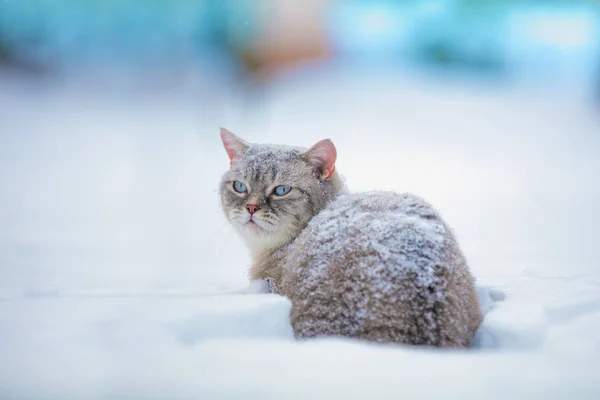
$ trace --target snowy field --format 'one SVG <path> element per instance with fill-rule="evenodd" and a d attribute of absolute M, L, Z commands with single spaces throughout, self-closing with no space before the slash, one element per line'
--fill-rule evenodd
<path fill-rule="evenodd" d="M 600 111 L 584 94 L 499 83 L 491 84 L 326 70 L 300 73 L 253 92 L 226 80 L 190 76 L 140 83 L 123 75 L 118 79 L 83 78 L 37 82 L 0 74 L 0 399 L 282 399 L 351 398 L 600 399 L 600 186 Z M 217 188 L 220 175 L 229 165 L 219 139 L 218 126 L 224 126 L 249 141 L 309 145 L 322 138 L 331 137 L 338 149 L 338 168 L 353 191 L 376 189 L 414 192 L 428 199 L 454 228 L 477 280 L 486 318 L 472 351 L 455 352 L 373 345 L 338 339 L 295 342 L 288 322 L 289 302 L 274 295 L 231 295 L 245 286 L 249 255 L 221 214 Z"/>

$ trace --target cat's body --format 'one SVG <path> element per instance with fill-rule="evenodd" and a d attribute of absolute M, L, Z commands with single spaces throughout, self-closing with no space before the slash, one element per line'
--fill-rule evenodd
<path fill-rule="evenodd" d="M 313 218 L 309 224 L 288 247 L 282 266 L 281 292 L 292 301 L 291 322 L 297 337 L 312 337 L 322 335 L 339 335 L 380 342 L 390 342 L 448 347 L 469 347 L 472 337 L 482 320 L 473 279 L 452 232 L 432 207 L 420 198 L 413 195 L 387 192 L 370 192 L 339 197 Z"/>
<path fill-rule="evenodd" d="M 247 242 L 253 255 L 254 263 L 250 270 L 250 279 L 268 279 L 273 291 L 288 297 L 292 301 L 291 323 L 297 337 L 334 335 L 358 338 L 373 341 L 453 347 L 469 347 L 472 336 L 482 320 L 473 279 L 452 232 L 432 207 L 416 196 L 383 192 L 348 194 L 335 171 L 335 148 L 329 140 L 320 142 L 308 149 L 247 144 L 227 131 L 222 131 L 222 137 L 233 166 L 223 177 L 221 185 L 222 202 L 227 218 Z"/>

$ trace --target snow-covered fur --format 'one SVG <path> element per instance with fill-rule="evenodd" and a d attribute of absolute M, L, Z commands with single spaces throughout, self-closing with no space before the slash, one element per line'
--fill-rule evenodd
<path fill-rule="evenodd" d="M 287 296 L 292 302 L 291 323 L 297 337 L 312 337 L 324 335 L 337 335 L 382 342 L 429 345 L 447 347 L 469 347 L 472 336 L 482 321 L 473 279 L 452 232 L 432 207 L 415 195 L 384 192 L 349 194 L 335 170 L 336 147 L 328 140 L 319 142 L 309 149 L 280 146 L 249 144 L 223 129 L 221 135 L 231 162 L 231 169 L 224 174 L 221 183 L 221 198 L 226 217 L 246 242 L 254 258 L 249 278 L 269 280 L 272 291 Z M 288 185 L 293 189 L 283 196 L 277 196 L 273 189 L 280 185 Z M 247 190 L 241 194 L 233 187 L 236 181 L 244 184 Z M 247 209 L 247 204 L 259 205 L 258 210 L 251 214 Z"/>
<path fill-rule="evenodd" d="M 449 347 L 469 347 L 472 337 L 482 320 L 473 278 L 452 232 L 433 208 L 422 199 L 413 195 L 388 192 L 369 192 L 340 197 L 315 216 L 294 242 L 287 246 L 281 263 L 283 268 L 281 290 L 292 302 L 291 322 L 297 337 L 312 337 L 322 335 L 339 335 L 376 341 Z"/>

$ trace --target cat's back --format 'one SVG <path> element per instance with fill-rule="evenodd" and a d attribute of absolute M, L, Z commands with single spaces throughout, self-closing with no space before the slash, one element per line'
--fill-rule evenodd
<path fill-rule="evenodd" d="M 289 247 L 288 258 L 284 266 L 283 291 L 293 302 L 291 321 L 298 336 L 337 335 L 356 337 L 377 341 L 454 346 L 466 346 L 481 319 L 472 278 L 452 232 L 433 208 L 421 198 L 415 195 L 389 192 L 368 192 L 339 197 L 313 218 L 307 227 Z"/>
<path fill-rule="evenodd" d="M 331 203 L 311 220 L 307 227 L 290 247 L 286 269 L 292 272 L 308 284 L 321 285 L 325 280 L 334 279 L 340 274 L 348 275 L 356 272 L 364 283 L 370 280 L 376 280 L 378 289 L 385 289 L 381 278 L 389 275 L 391 280 L 412 273 L 426 277 L 427 273 L 426 267 L 434 260 L 439 260 L 445 256 L 452 236 L 435 210 L 421 198 L 408 193 L 380 192 L 367 192 L 341 196 Z"/>

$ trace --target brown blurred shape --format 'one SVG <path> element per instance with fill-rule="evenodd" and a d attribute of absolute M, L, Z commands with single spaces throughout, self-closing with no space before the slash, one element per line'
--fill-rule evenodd
<path fill-rule="evenodd" d="M 267 81 L 286 69 L 312 61 L 326 59 L 332 53 L 325 32 L 324 17 L 331 0 L 307 0 L 299 1 L 277 0 L 261 0 L 259 4 L 260 10 L 260 23 L 262 29 L 257 38 L 251 45 L 241 50 L 241 59 L 255 79 L 262 82 Z"/>

